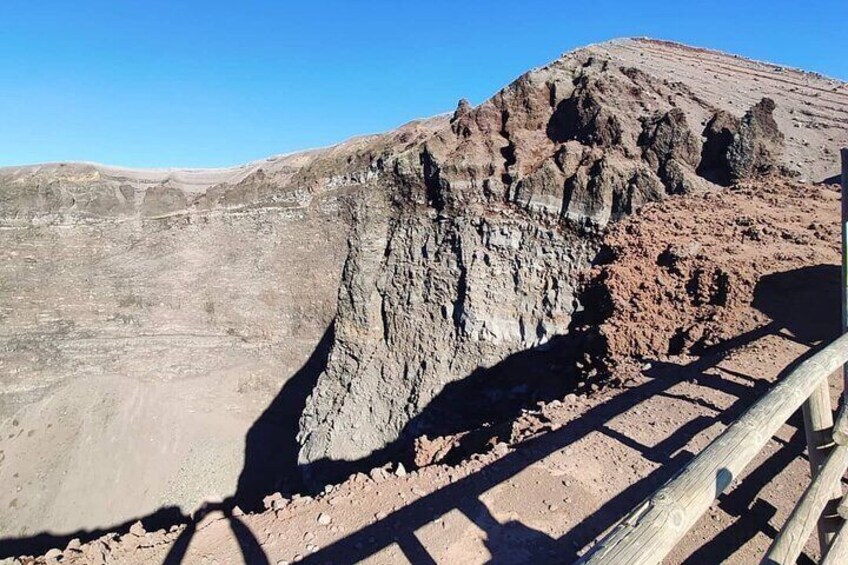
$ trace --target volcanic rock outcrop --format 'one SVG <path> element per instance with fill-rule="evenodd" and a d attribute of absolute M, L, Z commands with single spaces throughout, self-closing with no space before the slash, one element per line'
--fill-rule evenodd
<path fill-rule="evenodd" d="M 341 285 L 334 349 L 302 416 L 300 461 L 320 477 L 332 476 L 333 464 L 376 457 L 399 438 L 407 441 L 427 431 L 419 417 L 446 384 L 493 365 L 514 352 L 547 346 L 551 339 L 568 334 L 574 312 L 580 308 L 575 273 L 589 264 L 598 252 L 598 236 L 608 223 L 667 195 L 692 191 L 710 180 L 735 181 L 782 167 L 784 137 L 774 120 L 775 101 L 767 96 L 755 101 L 739 118 L 701 97 L 692 87 L 649 73 L 602 49 L 591 48 L 569 54 L 545 67 L 526 74 L 476 108 L 461 100 L 449 123 L 405 153 L 382 157 L 383 201 L 367 205 L 352 239 Z"/>

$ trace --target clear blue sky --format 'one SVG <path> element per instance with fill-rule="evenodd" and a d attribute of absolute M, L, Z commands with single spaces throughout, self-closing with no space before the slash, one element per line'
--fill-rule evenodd
<path fill-rule="evenodd" d="M 478 104 L 527 69 L 544 63 L 575 47 L 616 37 L 642 35 L 675 40 L 817 71 L 848 80 L 848 0 L 681 0 L 677 2 L 645 0 L 536 1 L 532 0 L 327 1 L 203 0 L 0 0 L 0 165 L 63 160 L 84 160 L 131 166 L 225 166 L 288 151 L 330 144 L 354 135 L 386 130 L 414 118 L 452 110 L 461 96 Z"/>

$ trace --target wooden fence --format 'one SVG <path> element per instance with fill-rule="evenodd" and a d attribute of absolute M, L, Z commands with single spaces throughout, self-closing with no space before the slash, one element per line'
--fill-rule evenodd
<path fill-rule="evenodd" d="M 827 378 L 839 369 L 848 386 L 848 246 L 848 147 L 841 150 L 842 166 L 842 335 L 802 363 L 749 409 L 675 476 L 613 527 L 578 563 L 588 565 L 628 565 L 660 563 L 680 540 L 757 455 L 791 415 L 802 408 L 812 480 L 764 557 L 763 564 L 795 564 L 813 530 L 817 528 L 823 565 L 848 565 L 848 496 L 842 498 L 842 479 L 848 466 L 848 402 L 843 402 L 843 407 L 834 425 Z"/>

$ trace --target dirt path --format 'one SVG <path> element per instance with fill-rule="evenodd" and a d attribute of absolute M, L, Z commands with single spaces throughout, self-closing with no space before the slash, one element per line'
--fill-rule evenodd
<path fill-rule="evenodd" d="M 454 468 L 434 466 L 404 475 L 373 473 L 377 480 L 361 475 L 314 500 L 303 498 L 286 503 L 282 510 L 237 517 L 246 530 L 232 529 L 233 519 L 216 510 L 202 520 L 187 545 L 183 563 L 239 563 L 247 553 L 253 562 L 351 563 L 363 560 L 370 563 L 484 563 L 496 556 L 499 563 L 571 562 L 580 550 L 671 475 L 684 462 L 700 450 L 761 393 L 807 347 L 784 335 L 764 334 L 726 355 L 658 364 L 623 389 L 586 398 L 578 397 L 544 407 L 538 414 L 528 414 L 516 427 L 518 441 L 510 447 L 500 443 L 492 452 Z M 675 563 L 753 562 L 761 556 L 809 478 L 803 451 L 803 434 L 796 418 L 769 443 L 739 487 L 724 497 L 684 540 L 668 562 Z M 98 562 L 98 553 L 110 563 L 160 562 L 174 549 L 178 534 L 138 532 L 84 546 L 84 553 L 66 552 L 64 562 Z M 810 558 L 818 551 L 812 542 L 806 547 Z"/>

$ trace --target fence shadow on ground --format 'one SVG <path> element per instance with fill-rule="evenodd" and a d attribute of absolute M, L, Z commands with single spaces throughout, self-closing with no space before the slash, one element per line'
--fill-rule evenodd
<path fill-rule="evenodd" d="M 693 456 L 682 449 L 689 439 L 714 423 L 712 418 L 697 418 L 653 447 L 639 445 L 636 441 L 607 428 L 605 423 L 656 394 L 682 398 L 668 391 L 674 385 L 697 377 L 699 384 L 727 393 L 736 399 L 730 407 L 717 412 L 715 419 L 728 426 L 771 386 L 767 381 L 721 368 L 719 364 L 729 352 L 772 334 L 809 345 L 838 336 L 839 314 L 821 304 L 838 304 L 839 267 L 820 265 L 764 276 L 756 287 L 754 305 L 773 321 L 705 351 L 699 359 L 685 366 L 655 363 L 648 375 L 652 379 L 623 391 L 559 429 L 524 442 L 518 449 L 475 473 L 407 505 L 379 521 L 349 535 L 307 557 L 306 563 L 357 562 L 395 543 L 412 563 L 435 563 L 415 536 L 416 530 L 457 509 L 483 530 L 493 563 L 509 562 L 499 540 L 523 540 L 524 551 L 514 562 L 569 562 L 578 559 L 579 552 L 671 477 Z M 558 539 L 514 521 L 501 525 L 479 499 L 482 494 L 533 464 L 594 432 L 604 433 L 639 451 L 646 458 L 661 464 L 653 473 L 632 484 Z M 776 533 L 769 521 L 777 510 L 758 496 L 763 487 L 805 450 L 801 421 L 797 414 L 788 422 L 796 429 L 789 443 L 776 440 L 781 447 L 748 473 L 746 480 L 718 500 L 721 508 L 736 519 L 734 526 L 698 549 L 686 563 L 722 562 L 760 532 L 773 539 Z M 711 369 L 719 369 L 754 386 L 745 385 L 707 373 Z M 779 374 L 781 379 L 817 349 L 813 346 L 808 354 L 790 364 Z"/>
<path fill-rule="evenodd" d="M 693 455 L 683 449 L 689 440 L 718 420 L 727 425 L 768 389 L 768 384 L 755 376 L 736 374 L 730 380 L 707 372 L 729 371 L 719 365 L 728 352 L 771 334 L 809 344 L 834 334 L 830 311 L 817 313 L 809 308 L 829 299 L 834 287 L 838 295 L 839 269 L 831 266 L 818 266 L 763 277 L 756 290 L 754 304 L 774 321 L 719 345 L 687 365 L 654 363 L 644 382 L 629 386 L 562 427 L 525 441 L 515 450 L 478 471 L 417 500 L 305 558 L 308 563 L 348 563 L 362 560 L 395 543 L 412 563 L 435 563 L 415 535 L 416 530 L 457 509 L 482 529 L 494 563 L 573 561 L 581 550 L 680 469 Z M 597 431 L 638 451 L 661 466 L 605 503 L 591 515 L 557 539 L 518 522 L 499 523 L 480 500 L 482 494 L 531 465 Z M 298 482 L 296 430 L 305 400 L 326 363 L 332 331 L 330 327 L 304 367 L 289 380 L 249 432 L 246 441 L 245 463 L 235 495 L 220 504 L 203 507 L 191 521 L 175 508 L 164 508 L 140 520 L 150 530 L 180 522 L 189 524 L 172 547 L 166 563 L 181 563 L 199 519 L 210 511 L 223 510 L 248 563 L 268 563 L 259 542 L 231 510 L 234 504 L 256 510 L 263 495 L 274 491 L 295 492 L 303 486 Z M 483 404 L 459 422 L 442 416 L 473 396 L 479 397 L 479 386 L 500 382 L 492 397 L 502 403 L 497 410 L 499 416 L 517 414 L 526 403 L 561 396 L 572 383 L 560 375 L 557 383 L 548 379 L 559 370 L 568 341 L 515 355 L 490 372 L 479 372 L 447 388 L 411 425 L 409 437 L 422 431 L 447 432 L 493 419 L 491 411 Z M 775 511 L 756 495 L 784 466 L 804 451 L 798 433 L 752 472 L 744 484 L 719 500 L 722 508 L 737 519 L 732 540 L 725 532 L 691 556 L 689 563 L 722 561 L 758 532 L 774 537 L 769 521 Z M 606 423 L 644 401 L 659 394 L 711 408 L 717 416 L 696 418 L 656 445 L 647 446 L 609 428 Z M 64 547 L 70 539 L 93 540 L 108 531 L 127 531 L 132 520 L 113 528 L 56 536 L 49 534 L 0 540 L 0 557 L 42 553 L 53 547 Z M 695 378 L 703 386 L 714 388 L 736 398 L 725 411 L 670 391 L 674 385 Z M 535 376 L 528 395 L 513 394 L 531 367 L 548 367 Z M 389 455 L 388 449 L 367 460 L 343 464 L 346 472 L 367 470 L 370 463 Z M 809 302 L 797 297 L 787 301 L 785 294 L 808 296 Z M 805 322 L 811 311 L 817 322 Z M 393 445 L 395 455 L 403 445 Z M 738 384 L 739 378 L 753 385 Z"/>
<path fill-rule="evenodd" d="M 422 559 L 423 549 L 414 532 L 453 510 L 458 510 L 485 532 L 487 546 L 495 557 L 491 563 L 568 562 L 577 559 L 578 551 L 615 523 L 624 513 L 671 477 L 693 455 L 682 449 L 692 436 L 712 425 L 713 419 L 698 419 L 692 424 L 679 429 L 655 446 L 643 446 L 608 429 L 606 423 L 647 399 L 666 392 L 675 385 L 703 372 L 721 360 L 723 354 L 715 354 L 688 366 L 664 366 L 654 371 L 650 379 L 637 386 L 630 387 L 560 428 L 524 442 L 513 451 L 478 472 L 463 478 L 411 503 L 380 520 L 308 556 L 304 561 L 310 563 L 352 563 L 366 558 L 395 543 L 412 563 L 435 562 L 431 556 Z M 637 449 L 648 459 L 662 464 L 654 472 L 638 481 L 605 503 L 587 518 L 558 539 L 516 522 L 498 523 L 479 499 L 482 494 L 513 477 L 529 466 L 593 433 L 604 433 L 617 440 L 624 439 L 629 447 Z M 709 385 L 738 396 L 733 406 L 717 417 L 729 423 L 759 397 L 760 388 L 739 385 L 714 377 Z M 522 540 L 522 551 L 506 551 L 500 540 L 514 541 Z M 764 467 L 760 473 L 779 472 L 780 468 Z M 508 553 L 517 557 L 513 562 L 505 557 Z"/>

